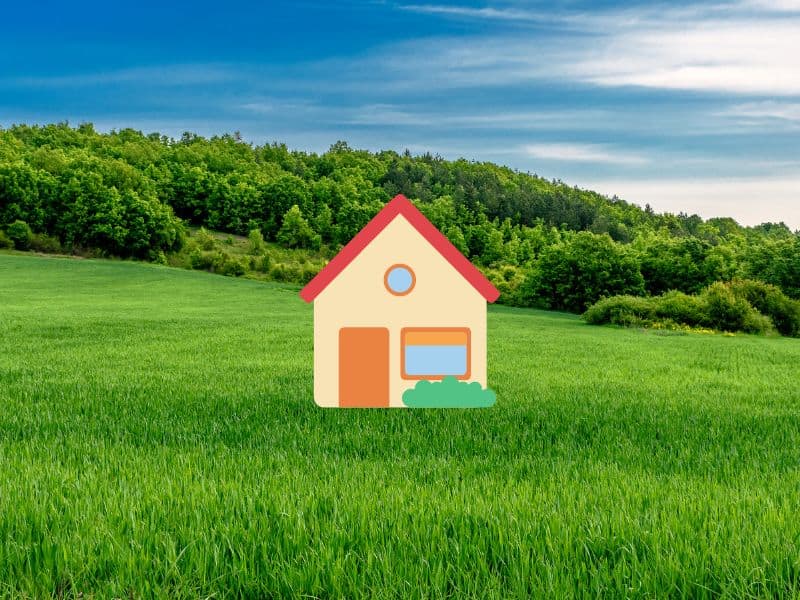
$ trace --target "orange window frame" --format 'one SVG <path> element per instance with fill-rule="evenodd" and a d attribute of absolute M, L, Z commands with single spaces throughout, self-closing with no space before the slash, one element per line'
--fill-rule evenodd
<path fill-rule="evenodd" d="M 406 327 L 401 329 L 400 336 L 400 346 L 401 378 L 405 380 L 442 380 L 447 375 L 410 375 L 406 373 L 405 349 L 409 339 L 431 345 L 445 344 L 449 341 L 451 345 L 466 345 L 466 370 L 464 374 L 455 376 L 457 380 L 468 380 L 471 375 L 471 333 L 469 328 L 463 327 Z"/>

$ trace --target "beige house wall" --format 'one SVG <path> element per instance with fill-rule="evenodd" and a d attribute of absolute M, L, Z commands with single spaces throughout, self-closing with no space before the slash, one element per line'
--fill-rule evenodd
<path fill-rule="evenodd" d="M 402 215 L 398 215 L 320 294 L 314 301 L 314 393 L 317 404 L 330 407 L 338 406 L 338 337 L 340 327 L 385 327 L 389 329 L 390 345 L 390 407 L 403 407 L 402 392 L 415 385 L 417 380 L 402 380 L 400 370 L 400 330 L 404 327 L 468 327 L 471 332 L 471 381 L 477 381 L 486 387 L 486 300 L 429 243 Z M 407 296 L 394 296 L 384 287 L 384 275 L 387 269 L 397 263 L 407 264 L 414 271 L 416 278 L 415 288 Z"/>

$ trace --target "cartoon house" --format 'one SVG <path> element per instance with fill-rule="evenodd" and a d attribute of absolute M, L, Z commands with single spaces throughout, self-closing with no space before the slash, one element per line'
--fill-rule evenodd
<path fill-rule="evenodd" d="M 407 198 L 399 194 L 383 208 L 299 293 L 306 302 L 314 302 L 314 396 L 318 405 L 328 407 L 403 407 L 402 393 L 424 379 L 438 380 L 448 375 L 486 387 L 486 324 L 487 302 L 494 302 L 500 293 Z"/>

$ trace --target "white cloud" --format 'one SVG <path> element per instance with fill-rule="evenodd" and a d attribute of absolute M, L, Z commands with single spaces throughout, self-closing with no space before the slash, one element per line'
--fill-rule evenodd
<path fill-rule="evenodd" d="M 413 5 L 398 5 L 399 9 L 418 13 L 471 18 L 516 21 L 541 21 L 552 20 L 543 13 L 511 8 L 499 8 L 487 7 L 479 8 L 451 5 L 411 4 Z"/>
<path fill-rule="evenodd" d="M 800 125 L 800 103 L 794 102 L 780 102 L 771 100 L 738 104 L 716 113 L 721 116 L 738 117 L 750 121 L 762 122 L 765 120 L 775 120 L 780 122 L 784 125 L 788 123 Z"/>
<path fill-rule="evenodd" d="M 608 195 L 614 195 L 642 206 L 649 204 L 658 212 L 698 214 L 705 218 L 728 216 L 745 225 L 755 225 L 768 221 L 777 222 L 782 221 L 795 230 L 800 230 L 800 174 L 780 177 L 717 178 L 686 180 L 650 180 L 644 181 L 621 179 L 602 179 L 573 182 Z"/>
<path fill-rule="evenodd" d="M 347 110 L 340 118 L 330 117 L 337 122 L 344 124 L 375 126 L 410 126 L 444 128 L 454 127 L 476 129 L 510 130 L 516 131 L 536 129 L 540 130 L 553 129 L 563 130 L 580 128 L 591 129 L 609 117 L 608 111 L 594 109 L 574 110 L 505 111 L 501 108 L 497 108 L 490 112 L 461 112 L 445 109 L 438 111 L 423 110 L 391 104 L 372 104 L 358 106 Z M 342 114 L 337 109 L 336 114 Z"/>
<path fill-rule="evenodd" d="M 447 5 L 411 5 L 404 8 L 435 14 L 521 22 L 544 20 L 552 25 L 545 43 L 541 36 L 498 34 L 479 37 L 419 40 L 407 45 L 392 47 L 381 62 L 411 87 L 422 82 L 436 88 L 518 84 L 538 80 L 569 80 L 609 87 L 632 86 L 663 89 L 783 96 L 800 94 L 800 3 L 793 0 L 780 0 L 775 4 L 758 0 L 743 0 L 731 3 L 626 8 L 590 13 L 564 12 L 544 14 L 537 11 L 506 8 L 477 8 Z"/>
<path fill-rule="evenodd" d="M 655 24 L 640 31 L 626 31 L 617 36 L 605 38 L 594 53 L 578 56 L 572 64 L 563 65 L 567 73 L 577 79 L 605 86 L 624 86 L 628 85 L 668 89 L 727 92 L 745 94 L 800 95 L 800 19 L 781 19 L 769 18 L 759 20 L 707 21 L 696 24 L 687 23 Z"/>
<path fill-rule="evenodd" d="M 743 8 L 750 8 L 773 12 L 800 12 L 800 0 L 744 0 L 736 4 Z"/>
<path fill-rule="evenodd" d="M 642 165 L 650 161 L 642 156 L 618 151 L 605 145 L 597 144 L 550 143 L 526 145 L 525 151 L 528 156 L 541 159 L 565 162 L 581 162 L 626 165 Z"/>

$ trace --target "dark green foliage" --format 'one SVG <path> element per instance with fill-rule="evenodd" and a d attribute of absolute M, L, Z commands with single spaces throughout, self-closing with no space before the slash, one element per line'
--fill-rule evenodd
<path fill-rule="evenodd" d="M 746 249 L 746 259 L 743 269 L 749 278 L 760 280 L 777 286 L 789 296 L 796 299 L 800 299 L 800 235 L 788 235 L 782 230 L 777 230 L 781 233 L 776 237 L 771 237 L 750 245 Z"/>
<path fill-rule="evenodd" d="M 643 294 L 644 282 L 635 257 L 625 248 L 614 243 L 608 235 L 598 235 L 588 232 L 581 232 L 569 238 L 563 243 L 548 247 L 542 253 L 534 271 L 528 291 L 533 302 L 540 299 L 547 308 L 580 312 L 601 298 L 621 294 Z"/>
<path fill-rule="evenodd" d="M 648 298 L 625 295 L 621 295 L 608 298 L 603 298 L 588 308 L 583 317 L 589 324 L 615 324 L 627 326 L 637 326 L 651 324 L 655 317 L 655 306 L 652 298 Z"/>
<path fill-rule="evenodd" d="M 758 281 L 750 280 L 734 280 L 730 286 L 732 291 L 736 296 L 744 299 L 762 314 L 769 317 L 777 330 L 783 335 L 796 337 L 800 337 L 800 301 L 788 298 L 778 287 Z"/>
<path fill-rule="evenodd" d="M 192 269 L 201 270 L 211 270 L 214 264 L 215 253 L 210 251 L 203 251 L 196 249 L 190 253 L 190 264 Z"/>
<path fill-rule="evenodd" d="M 706 305 L 702 296 L 690 295 L 677 291 L 670 291 L 658 297 L 650 298 L 654 311 L 653 317 L 658 321 L 685 324 L 691 326 L 703 326 L 710 323 L 706 315 Z"/>
<path fill-rule="evenodd" d="M 482 388 L 479 382 L 458 381 L 455 377 L 448 376 L 439 381 L 433 381 L 421 380 L 411 389 L 405 391 L 402 396 L 403 403 L 407 406 L 413 408 L 482 408 L 494 406 L 496 399 L 496 395 L 492 390 Z"/>
<path fill-rule="evenodd" d="M 762 315 L 751 306 L 745 298 L 737 297 L 729 287 L 718 281 L 707 288 L 702 295 L 706 306 L 706 313 L 709 326 L 715 329 L 725 331 L 741 331 L 747 333 L 767 333 L 772 327 L 769 318 Z"/>
<path fill-rule="evenodd" d="M 44 234 L 33 234 L 30 241 L 30 248 L 35 251 L 45 253 L 59 253 L 63 251 L 62 247 L 58 239 L 55 237 Z"/>
<path fill-rule="evenodd" d="M 19 250 L 28 250 L 31 246 L 33 235 L 31 228 L 25 221 L 17 220 L 6 227 L 6 233 L 8 237 L 12 241 L 15 248 Z"/>
<path fill-rule="evenodd" d="M 611 323 L 628 326 L 662 326 L 679 325 L 709 328 L 725 331 L 766 334 L 776 330 L 783 335 L 800 337 L 800 302 L 790 299 L 774 286 L 751 280 L 735 280 L 729 283 L 718 282 L 711 285 L 698 295 L 690 295 L 674 291 L 659 296 L 647 297 L 617 296 L 600 300 L 584 312 L 584 319 L 591 324 Z"/>
<path fill-rule="evenodd" d="M 332 252 L 347 243 L 396 193 L 405 193 L 463 254 L 484 270 L 501 291 L 500 302 L 522 306 L 540 306 L 580 312 L 602 297 L 618 294 L 656 295 L 675 290 L 696 295 L 716 281 L 745 277 L 776 285 L 789 297 L 800 298 L 800 237 L 783 224 L 768 223 L 748 229 L 725 217 L 704 221 L 696 215 L 656 214 L 653 210 L 496 165 L 390 151 L 371 153 L 338 142 L 323 154 L 292 151 L 280 143 L 254 147 L 233 134 L 205 138 L 189 133 L 176 140 L 126 129 L 101 135 L 89 124 L 75 128 L 62 124 L 39 127 L 19 125 L 0 132 L 0 228 L 20 219 L 35 233 L 55 238 L 67 251 L 95 256 L 112 255 L 188 265 L 191 250 L 180 252 L 184 239 L 183 219 L 192 227 L 206 227 L 219 233 L 196 235 L 199 248 L 208 253 L 223 245 L 224 234 L 244 236 L 258 229 L 267 243 L 305 251 L 312 257 L 324 246 Z M 292 259 L 291 271 L 304 281 L 308 275 Z M 255 270 L 270 271 L 282 259 Z"/>
<path fill-rule="evenodd" d="M 217 272 L 221 273 L 222 275 L 233 276 L 240 276 L 244 275 L 246 271 L 246 267 L 240 258 L 226 257 L 219 267 Z"/>
<path fill-rule="evenodd" d="M 722 274 L 716 272 L 714 261 L 710 256 L 713 246 L 706 241 L 695 238 L 676 238 L 663 236 L 657 237 L 651 236 L 642 240 L 640 254 L 641 272 L 646 283 L 646 289 L 648 293 L 655 295 L 671 290 L 677 290 L 689 293 L 697 293 L 708 284 L 709 277 L 720 279 Z"/>
<path fill-rule="evenodd" d="M 0 249 L 10 249 L 14 247 L 14 242 L 7 235 L 3 230 L 0 230 Z"/>

